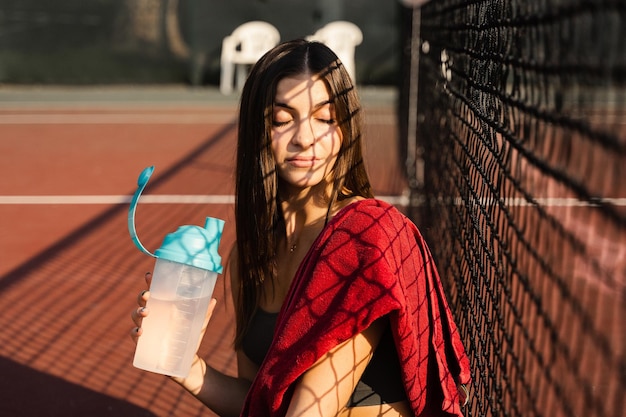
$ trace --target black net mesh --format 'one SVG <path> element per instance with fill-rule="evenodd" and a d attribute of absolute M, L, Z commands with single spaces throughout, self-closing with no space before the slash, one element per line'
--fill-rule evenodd
<path fill-rule="evenodd" d="M 409 91 L 417 95 L 416 146 L 408 154 L 417 158 L 413 173 L 413 213 L 433 249 L 471 359 L 473 370 L 472 398 L 465 412 L 473 416 L 623 416 L 626 411 L 625 309 L 626 293 L 626 184 L 624 175 L 626 140 L 626 2 L 594 0 L 436 0 L 421 9 L 421 25 L 413 25 L 413 54 L 419 53 L 419 71 L 413 67 L 409 79 L 420 87 L 404 90 L 404 103 L 410 103 Z"/>

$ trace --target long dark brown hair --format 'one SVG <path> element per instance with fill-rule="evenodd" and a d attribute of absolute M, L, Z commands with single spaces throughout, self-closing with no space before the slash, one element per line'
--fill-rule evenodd
<path fill-rule="evenodd" d="M 276 265 L 275 260 L 278 242 L 285 237 L 285 227 L 279 199 L 279 181 L 271 146 L 271 132 L 274 101 L 278 82 L 284 78 L 305 73 L 318 76 L 326 82 L 336 112 L 336 116 L 343 138 L 337 160 L 333 169 L 333 191 L 328 205 L 329 211 L 335 202 L 353 196 L 372 197 L 372 191 L 362 158 L 361 131 L 361 110 L 359 98 L 350 77 L 334 52 L 323 44 L 300 39 L 280 44 L 268 52 L 254 65 L 242 91 L 240 106 L 238 132 L 235 211 L 238 260 L 239 288 L 236 300 L 237 326 L 235 347 L 239 348 L 262 295 L 263 282 L 276 277 Z"/>

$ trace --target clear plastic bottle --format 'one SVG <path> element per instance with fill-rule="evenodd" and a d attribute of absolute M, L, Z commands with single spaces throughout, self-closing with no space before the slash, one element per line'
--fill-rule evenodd
<path fill-rule="evenodd" d="M 142 322 L 142 334 L 138 341 L 133 362 L 135 367 L 149 371 L 172 376 L 187 377 L 200 341 L 200 335 L 218 274 L 222 272 L 221 259 L 217 251 L 224 224 L 223 220 L 207 217 L 204 227 L 189 225 L 179 227 L 177 231 L 166 236 L 161 246 L 153 255 L 143 247 L 137 237 L 134 224 L 134 217 L 137 201 L 152 172 L 152 167 L 145 169 L 139 179 L 139 187 L 131 203 L 129 214 L 129 230 L 132 238 L 139 250 L 157 258 L 150 287 L 150 297 L 147 304 L 150 313 Z"/>

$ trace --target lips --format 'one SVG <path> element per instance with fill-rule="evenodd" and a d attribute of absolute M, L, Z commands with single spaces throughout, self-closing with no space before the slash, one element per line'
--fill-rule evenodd
<path fill-rule="evenodd" d="M 309 168 L 313 166 L 316 162 L 318 158 L 312 157 L 301 156 L 297 156 L 295 157 L 287 158 L 286 161 L 289 164 L 295 167 L 302 168 Z"/>

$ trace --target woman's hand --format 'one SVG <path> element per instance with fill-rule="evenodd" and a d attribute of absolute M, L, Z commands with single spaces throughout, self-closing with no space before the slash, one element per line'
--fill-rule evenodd
<path fill-rule="evenodd" d="M 136 343 L 142 332 L 142 327 L 141 327 L 143 319 L 148 316 L 149 310 L 146 306 L 151 293 L 147 288 L 137 296 L 137 301 L 138 307 L 131 312 L 131 318 L 135 325 L 135 326 L 130 332 L 131 339 Z M 217 300 L 213 297 L 209 304 L 207 313 L 200 335 L 199 343 L 195 350 L 198 349 L 206 331 L 207 326 L 215 308 Z M 152 279 L 152 272 L 147 272 L 144 277 L 149 289 Z"/>
<path fill-rule="evenodd" d="M 147 300 L 149 299 L 150 293 L 147 288 L 139 294 L 137 298 L 137 304 L 140 306 L 131 312 L 131 318 L 135 325 L 135 327 L 131 330 L 130 335 L 132 340 L 137 343 L 138 339 L 141 334 L 142 330 L 141 325 L 143 320 L 148 314 L 148 309 L 146 308 Z M 149 289 L 151 283 L 152 277 L 152 272 L 147 272 L 144 277 L 147 285 Z"/>

